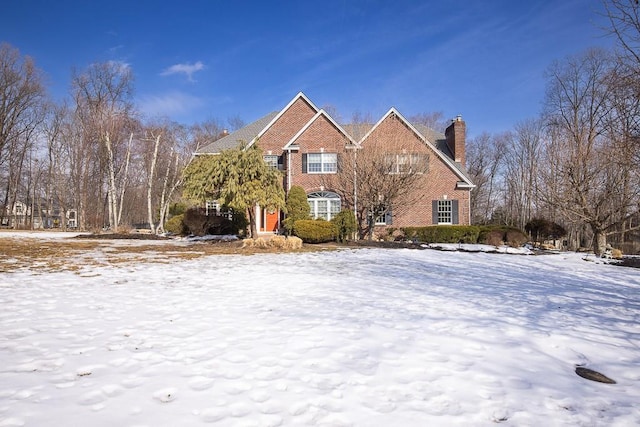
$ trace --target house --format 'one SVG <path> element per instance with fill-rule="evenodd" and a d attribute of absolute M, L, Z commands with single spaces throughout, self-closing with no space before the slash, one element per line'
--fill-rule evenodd
<path fill-rule="evenodd" d="M 340 125 L 325 111 L 319 108 L 303 94 L 299 93 L 281 110 L 270 113 L 252 123 L 201 148 L 195 155 L 216 154 L 226 149 L 235 148 L 243 144 L 257 144 L 268 164 L 283 172 L 283 187 L 288 191 L 293 184 L 303 187 L 307 193 L 313 217 L 330 219 L 342 209 L 352 209 L 360 216 L 369 215 L 377 228 L 438 225 L 443 224 L 470 224 L 470 192 L 475 187 L 465 169 L 465 124 L 460 116 L 451 122 L 444 135 L 421 125 L 413 125 L 393 107 L 375 123 Z M 376 186 L 370 178 L 385 175 L 400 182 L 416 170 L 420 171 L 399 195 L 388 195 L 381 191 L 375 203 L 366 197 L 363 185 Z M 256 213 L 259 232 L 278 232 L 282 218 L 279 212 L 260 211 Z M 383 169 L 373 172 L 366 170 L 367 158 L 373 163 L 375 158 L 383 159 Z"/>
<path fill-rule="evenodd" d="M 1 215 L 0 226 L 2 227 L 23 229 L 27 228 L 34 229 L 42 229 L 57 228 L 61 227 L 62 214 L 60 208 L 46 209 L 19 201 L 15 201 L 11 206 L 7 206 L 5 210 L 5 214 Z M 66 219 L 66 228 L 77 228 L 77 209 L 64 210 Z"/>

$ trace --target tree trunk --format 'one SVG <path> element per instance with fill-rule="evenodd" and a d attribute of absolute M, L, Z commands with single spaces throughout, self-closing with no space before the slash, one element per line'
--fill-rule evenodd
<path fill-rule="evenodd" d="M 603 255 L 606 250 L 607 242 L 607 237 L 605 233 L 601 228 L 596 226 L 592 224 L 593 238 L 593 250 L 595 255 L 599 257 Z"/>
<path fill-rule="evenodd" d="M 119 208 L 117 218 L 117 224 L 121 223 L 121 219 L 124 202 L 124 196 L 127 186 L 129 163 L 130 165 L 131 146 L 133 137 L 133 133 L 131 133 L 127 149 L 123 178 L 122 181 L 122 187 L 120 195 Z"/>
<path fill-rule="evenodd" d="M 151 232 L 155 232 L 155 229 L 153 217 L 152 194 L 153 184 L 154 179 L 159 147 L 160 135 L 158 135 L 155 141 L 154 150 L 149 171 L 147 183 L 147 194 L 148 216 L 148 220 Z"/>
<path fill-rule="evenodd" d="M 168 202 L 170 199 L 172 191 L 169 191 L 168 186 L 170 172 L 173 155 L 169 156 L 169 162 L 167 166 L 162 188 L 160 203 L 159 223 L 155 231 L 156 235 L 164 232 L 164 225 L 166 217 L 168 206 Z M 178 163 L 177 153 L 176 154 L 176 167 Z"/>
<path fill-rule="evenodd" d="M 247 209 L 248 213 L 249 220 L 250 226 L 250 237 L 254 239 L 257 238 L 258 234 L 257 229 L 256 217 L 255 215 L 256 205 L 253 205 Z"/>
<path fill-rule="evenodd" d="M 108 154 L 108 187 L 107 202 L 108 206 L 109 224 L 112 232 L 116 233 L 118 232 L 117 211 L 117 199 L 116 192 L 115 173 L 114 156 L 109 134 L 108 131 L 105 135 L 105 144 Z"/>

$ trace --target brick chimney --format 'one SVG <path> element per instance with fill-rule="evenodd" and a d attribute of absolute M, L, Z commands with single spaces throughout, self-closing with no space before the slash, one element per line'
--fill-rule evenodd
<path fill-rule="evenodd" d="M 466 158 L 465 151 L 466 125 L 459 114 L 446 129 L 445 134 L 447 145 L 453 156 L 455 162 L 460 162 L 464 167 Z"/>

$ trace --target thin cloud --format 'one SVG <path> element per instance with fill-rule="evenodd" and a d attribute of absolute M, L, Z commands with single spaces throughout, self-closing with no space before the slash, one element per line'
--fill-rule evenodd
<path fill-rule="evenodd" d="M 147 117 L 155 117 L 159 116 L 175 118 L 177 116 L 187 115 L 203 107 L 204 101 L 197 97 L 181 92 L 174 91 L 156 95 L 149 95 L 141 97 L 138 103 L 141 110 Z"/>
<path fill-rule="evenodd" d="M 167 76 L 177 74 L 183 74 L 187 76 L 188 81 L 195 81 L 193 78 L 193 74 L 204 69 L 205 67 L 201 61 L 197 61 L 196 63 L 192 64 L 191 63 L 177 64 L 171 66 L 161 72 L 160 76 Z"/>

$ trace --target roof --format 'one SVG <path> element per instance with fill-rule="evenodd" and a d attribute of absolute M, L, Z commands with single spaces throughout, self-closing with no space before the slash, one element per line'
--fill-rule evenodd
<path fill-rule="evenodd" d="M 196 155 L 205 154 L 217 154 L 227 149 L 237 148 L 239 146 L 244 143 L 247 144 L 253 141 L 272 121 L 280 112 L 278 111 L 274 111 L 242 128 L 235 131 L 215 141 L 200 148 L 196 153 Z"/>

